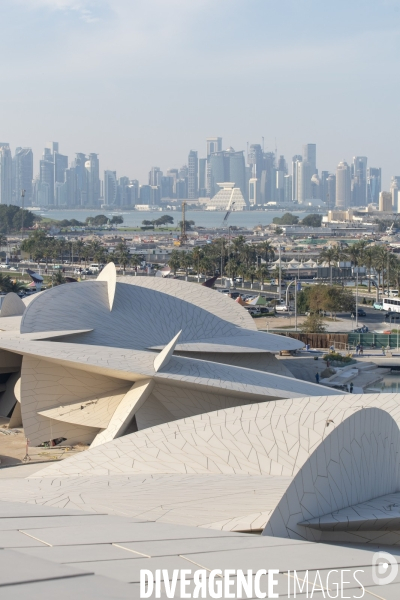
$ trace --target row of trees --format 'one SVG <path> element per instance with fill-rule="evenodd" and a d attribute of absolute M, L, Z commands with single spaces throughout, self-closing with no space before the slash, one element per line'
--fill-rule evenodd
<path fill-rule="evenodd" d="M 269 275 L 268 264 L 275 256 L 275 250 L 267 240 L 255 245 L 247 244 L 244 236 L 240 235 L 232 240 L 229 246 L 225 238 L 219 238 L 203 247 L 196 247 L 191 251 L 183 251 L 173 250 L 169 260 L 169 265 L 175 274 L 180 268 L 188 273 L 191 269 L 203 273 L 207 276 L 212 276 L 217 272 L 221 272 L 231 278 L 240 276 L 249 280 L 253 283 L 254 279 L 258 279 L 263 284 Z"/>
<path fill-rule="evenodd" d="M 312 214 L 308 215 L 299 222 L 299 217 L 290 213 L 286 213 L 281 217 L 276 217 L 273 219 L 273 223 L 279 225 L 295 225 L 299 224 L 303 226 L 314 227 L 320 227 L 322 222 L 322 215 L 318 214 Z"/>
<path fill-rule="evenodd" d="M 350 261 L 354 267 L 365 267 L 369 274 L 376 273 L 378 286 L 384 288 L 388 286 L 393 286 L 399 289 L 400 285 L 400 261 L 397 255 L 389 251 L 388 247 L 381 245 L 373 245 L 367 240 L 359 240 L 350 246 L 345 248 L 340 245 L 323 250 L 319 256 L 319 262 L 326 262 L 329 266 L 336 265 L 342 261 Z M 371 280 L 369 277 L 368 282 L 368 291 L 371 292 Z"/>
<path fill-rule="evenodd" d="M 47 265 L 53 262 L 62 262 L 65 260 L 72 260 L 80 263 L 84 262 L 85 268 L 88 262 L 93 262 L 104 264 L 111 261 L 122 267 L 124 272 L 129 265 L 137 267 L 144 258 L 139 255 L 131 255 L 125 241 L 120 242 L 112 253 L 108 252 L 106 248 L 97 240 L 93 240 L 87 243 L 81 240 L 68 242 L 62 239 L 57 239 L 48 235 L 43 231 L 37 230 L 21 243 L 21 248 L 24 252 L 28 253 L 35 262 L 45 261 Z"/>
<path fill-rule="evenodd" d="M 174 223 L 174 220 L 172 216 L 168 215 L 164 215 L 160 217 L 160 218 L 152 220 L 143 220 L 142 223 L 143 226 L 149 228 L 155 228 L 163 226 L 166 226 Z"/>

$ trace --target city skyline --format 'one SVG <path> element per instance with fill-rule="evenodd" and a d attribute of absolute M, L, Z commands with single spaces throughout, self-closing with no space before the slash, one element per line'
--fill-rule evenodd
<path fill-rule="evenodd" d="M 193 2 L 149 0 L 145 3 L 125 0 L 108 1 L 74 0 L 3 0 L 0 7 L 0 29 L 5 47 L 14 48 L 0 67 L 3 90 L 1 105 L 4 116 L 0 138 L 15 146 L 30 147 L 38 157 L 45 139 L 59 139 L 65 154 L 71 157 L 76 152 L 98 152 L 104 170 L 116 170 L 143 181 L 151 164 L 166 168 L 186 162 L 186 152 L 192 148 L 200 153 L 204 137 L 218 134 L 239 152 L 248 143 L 265 143 L 265 148 L 288 157 L 308 139 L 318 144 L 320 165 L 332 171 L 343 158 L 350 163 L 353 156 L 368 156 L 370 164 L 383 166 L 385 189 L 389 189 L 390 177 L 398 172 L 397 132 L 399 123 L 395 74 L 399 52 L 399 1 L 329 2 L 283 0 L 279 4 L 253 0 L 250 7 L 235 0 Z M 390 93 L 385 93 L 385 86 L 390 80 Z"/>
<path fill-rule="evenodd" d="M 224 150 L 222 137 L 210 137 L 205 140 L 205 158 L 200 157 L 197 150 L 189 150 L 186 164 L 163 171 L 159 166 L 151 166 L 147 179 L 140 181 L 106 168 L 102 171 L 98 154 L 75 153 L 73 161 L 60 152 L 59 142 L 47 142 L 39 162 L 39 172 L 34 176 L 32 148 L 17 148 L 13 157 L 9 143 L 0 142 L 0 204 L 22 204 L 22 192 L 25 206 L 98 207 L 102 205 L 128 208 L 137 205 L 158 205 L 169 200 L 207 200 L 208 207 L 242 210 L 253 207 L 264 207 L 270 204 L 287 204 L 294 203 L 343 209 L 381 203 L 382 179 L 382 168 L 369 166 L 367 156 L 354 156 L 351 165 L 342 160 L 333 171 L 318 169 L 317 144 L 304 143 L 301 154 L 294 155 L 290 162 L 285 156 L 265 151 L 264 144 L 247 144 L 246 151 L 236 151 L 231 146 Z M 391 176 L 390 193 L 394 212 L 398 212 L 399 176 Z"/>

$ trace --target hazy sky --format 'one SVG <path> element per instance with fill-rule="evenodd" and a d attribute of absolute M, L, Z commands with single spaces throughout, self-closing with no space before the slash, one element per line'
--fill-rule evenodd
<path fill-rule="evenodd" d="M 320 170 L 333 170 L 341 159 L 351 160 L 353 155 L 367 155 L 371 166 L 382 166 L 385 188 L 393 174 L 400 175 L 400 37 L 400 0 L 0 0 L 0 34 L 3 49 L 0 67 L 0 141 L 16 146 L 32 146 L 35 153 L 35 169 L 46 140 L 59 141 L 61 151 L 73 158 L 75 152 L 98 152 L 102 166 L 145 182 L 150 166 L 178 167 L 186 162 L 189 149 L 199 150 L 199 157 L 205 156 L 205 137 L 222 135 L 224 147 L 232 146 L 237 150 L 246 149 L 246 143 L 260 143 L 264 135 L 266 151 L 276 148 L 289 159 L 301 151 L 303 143 L 317 142 L 317 165 Z"/>

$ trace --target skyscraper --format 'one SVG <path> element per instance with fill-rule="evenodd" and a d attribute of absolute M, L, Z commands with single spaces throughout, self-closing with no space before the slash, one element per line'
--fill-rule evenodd
<path fill-rule="evenodd" d="M 395 213 L 399 213 L 400 211 L 400 176 L 393 176 L 391 180 L 391 186 L 390 190 L 391 192 L 393 212 Z"/>
<path fill-rule="evenodd" d="M 311 168 L 311 176 L 316 173 L 317 173 L 316 160 L 316 144 L 307 144 L 303 146 L 303 160 L 304 162 L 308 162 Z"/>
<path fill-rule="evenodd" d="M 188 157 L 188 199 L 194 199 L 198 198 L 198 155 L 196 151 L 191 150 Z"/>
<path fill-rule="evenodd" d="M 264 166 L 264 160 L 263 153 L 261 145 L 257 144 L 252 144 L 249 151 L 248 156 L 248 163 L 251 167 L 251 177 L 260 180 L 262 171 Z"/>
<path fill-rule="evenodd" d="M 31 148 L 17 148 L 13 161 L 13 203 L 17 205 L 21 205 L 21 190 L 25 190 L 25 206 L 29 206 L 31 204 L 33 191 L 32 185 L 33 179 L 33 154 Z"/>
<path fill-rule="evenodd" d="M 212 154 L 222 151 L 222 137 L 211 137 L 206 139 L 207 147 L 207 155 L 206 178 L 206 192 L 208 197 L 211 197 L 213 194 L 213 190 L 212 177 L 211 170 L 212 170 L 210 158 Z"/>
<path fill-rule="evenodd" d="M 304 160 L 297 162 L 297 199 L 300 205 L 304 203 L 312 198 L 312 191 L 311 180 L 313 173 L 313 166 L 308 162 Z"/>
<path fill-rule="evenodd" d="M 54 158 L 50 149 L 46 147 L 42 156 L 40 163 L 40 177 L 38 199 L 39 206 L 53 205 L 55 198 L 55 189 L 54 182 L 55 184 L 54 169 Z"/>
<path fill-rule="evenodd" d="M 87 206 L 97 207 L 99 205 L 100 193 L 99 163 L 98 155 L 94 153 L 91 153 L 88 158 L 85 164 L 85 168 L 87 173 Z"/>
<path fill-rule="evenodd" d="M 222 151 L 222 138 L 220 137 L 210 137 L 206 139 L 207 145 L 207 159 L 213 153 Z"/>
<path fill-rule="evenodd" d="M 60 152 L 55 152 L 53 156 L 54 160 L 54 171 L 55 183 L 63 183 L 65 180 L 65 172 L 68 167 L 68 157 L 59 153 Z"/>
<path fill-rule="evenodd" d="M 332 174 L 330 174 L 327 178 L 326 182 L 327 188 L 327 206 L 328 210 L 332 210 L 334 208 L 336 201 L 336 175 Z"/>
<path fill-rule="evenodd" d="M 205 197 L 207 193 L 207 189 L 206 185 L 207 179 L 206 180 L 207 174 L 207 159 L 201 158 L 203 159 L 199 159 L 199 196 L 201 197 Z"/>
<path fill-rule="evenodd" d="M 263 169 L 261 174 L 260 187 L 260 195 L 261 203 L 266 203 L 275 201 L 276 175 L 275 160 L 275 156 L 274 152 L 267 152 L 263 154 Z"/>
<path fill-rule="evenodd" d="M 118 187 L 117 186 L 117 180 L 115 171 L 105 170 L 104 173 L 104 198 L 106 206 L 111 206 L 116 204 Z"/>
<path fill-rule="evenodd" d="M 285 175 L 284 178 L 284 203 L 288 203 L 292 201 L 292 175 Z"/>
<path fill-rule="evenodd" d="M 0 204 L 12 204 L 12 156 L 10 148 L 8 143 L 0 143 Z"/>
<path fill-rule="evenodd" d="M 149 185 L 152 186 L 161 186 L 161 182 L 163 175 L 162 170 L 158 167 L 152 167 L 150 172 L 149 173 Z"/>
<path fill-rule="evenodd" d="M 367 168 L 367 203 L 373 203 L 378 204 L 379 200 L 379 195 L 381 191 L 381 168 Z"/>
<path fill-rule="evenodd" d="M 352 197 L 351 206 L 366 206 L 367 202 L 367 157 L 353 157 L 353 161 L 351 169 L 352 183 Z"/>
<path fill-rule="evenodd" d="M 345 210 L 349 208 L 351 204 L 351 170 L 347 162 L 343 161 L 339 163 L 336 172 L 336 207 L 339 209 Z"/>
<path fill-rule="evenodd" d="M 298 178 L 297 174 L 298 172 L 298 163 L 303 161 L 301 160 L 303 160 L 301 155 L 295 155 L 292 159 L 292 197 L 293 201 L 297 201 L 298 199 L 298 184 L 297 182 Z"/>
<path fill-rule="evenodd" d="M 74 161 L 73 162 L 73 168 L 75 169 L 76 177 L 76 198 L 74 204 L 78 205 L 83 206 L 87 205 L 87 201 L 88 173 L 85 167 L 87 159 L 85 154 L 81 153 L 77 153 Z"/>

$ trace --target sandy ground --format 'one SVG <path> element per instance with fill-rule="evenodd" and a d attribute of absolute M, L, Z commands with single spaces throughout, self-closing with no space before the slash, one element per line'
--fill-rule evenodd
<path fill-rule="evenodd" d="M 7 425 L 8 419 L 4 419 L 0 417 L 0 468 L 7 466 L 24 464 L 24 458 L 26 455 L 26 439 L 22 428 L 8 430 Z M 42 462 L 60 460 L 86 449 L 86 445 L 82 447 L 75 447 L 71 449 L 55 447 L 47 448 L 30 447 L 28 451 L 30 462 Z"/>

